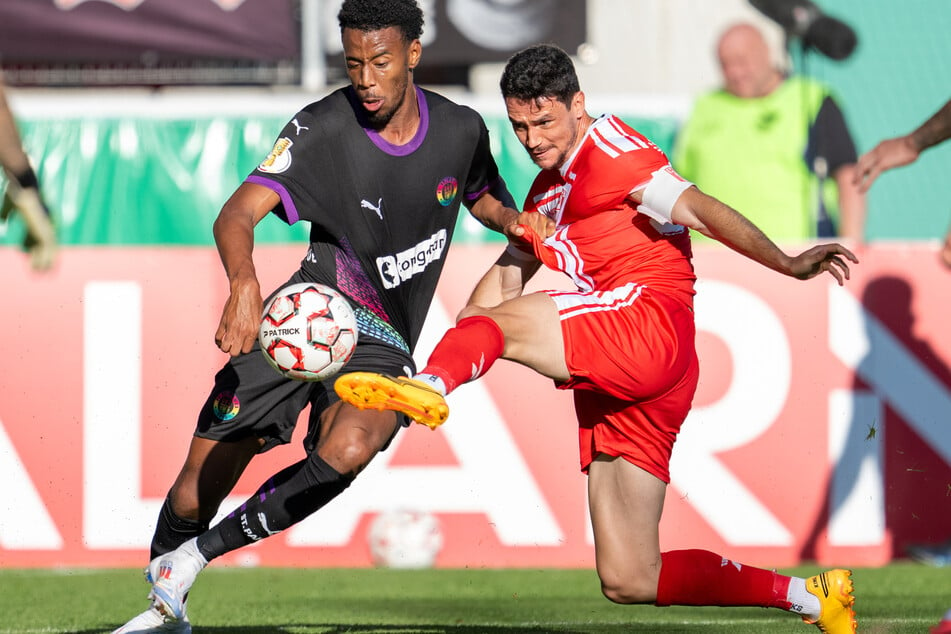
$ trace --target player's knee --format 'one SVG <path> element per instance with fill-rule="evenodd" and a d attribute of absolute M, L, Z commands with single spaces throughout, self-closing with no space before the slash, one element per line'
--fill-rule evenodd
<path fill-rule="evenodd" d="M 607 575 L 601 574 L 601 590 L 605 597 L 612 602 L 620 604 L 638 604 L 653 603 L 656 599 L 656 591 L 657 587 L 656 580 L 645 576 L 621 577 L 617 575 Z"/>
<path fill-rule="evenodd" d="M 376 448 L 371 446 L 362 439 L 353 439 L 339 448 L 335 455 L 335 467 L 341 474 L 350 474 L 355 476 L 365 468 L 376 454 Z"/>
<path fill-rule="evenodd" d="M 386 446 L 398 428 L 397 415 L 391 411 L 360 410 L 351 406 L 341 407 L 342 402 L 324 411 L 321 418 L 321 432 L 316 444 L 316 453 L 328 464 L 341 473 L 355 476 L 366 467 L 376 454 Z"/>
<path fill-rule="evenodd" d="M 317 452 L 321 459 L 340 473 L 349 475 L 354 477 L 366 467 L 379 450 L 381 445 L 371 434 L 362 433 L 358 430 L 353 430 L 347 434 L 338 433 L 333 435 L 321 444 Z"/>
<path fill-rule="evenodd" d="M 469 305 L 462 309 L 459 313 L 456 320 L 457 323 L 462 320 L 469 317 L 484 316 L 489 316 L 490 309 L 474 305 Z"/>
<path fill-rule="evenodd" d="M 317 452 L 313 452 L 309 456 L 304 467 L 304 472 L 308 486 L 319 486 L 325 489 L 330 485 L 338 485 L 341 491 L 349 486 L 355 478 L 358 471 L 342 469 L 326 460 Z"/>

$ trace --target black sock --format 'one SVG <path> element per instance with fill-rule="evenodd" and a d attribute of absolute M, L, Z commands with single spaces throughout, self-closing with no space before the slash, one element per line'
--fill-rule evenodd
<path fill-rule="evenodd" d="M 209 562 L 214 558 L 282 531 L 311 515 L 347 488 L 355 477 L 340 474 L 314 452 L 307 458 L 284 469 L 269 480 L 248 500 L 214 527 L 203 534 L 198 541 L 199 550 Z"/>
<path fill-rule="evenodd" d="M 151 545 L 150 561 L 156 557 L 176 549 L 183 543 L 207 530 L 210 522 L 205 522 L 183 518 L 174 513 L 167 497 L 161 509 Z"/>

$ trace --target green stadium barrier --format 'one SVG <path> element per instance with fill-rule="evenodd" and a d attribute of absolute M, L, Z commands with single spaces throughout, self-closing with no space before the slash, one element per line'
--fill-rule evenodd
<path fill-rule="evenodd" d="M 131 117 L 112 118 L 86 117 L 20 121 L 25 146 L 34 160 L 47 202 L 54 211 L 59 239 L 65 245 L 212 245 L 212 224 L 220 208 L 241 181 L 266 156 L 287 118 L 271 115 L 246 117 L 227 116 L 188 119 Z M 537 170 L 519 144 L 504 115 L 486 116 L 494 152 L 502 173 L 518 203 L 522 201 Z M 303 224 L 289 228 L 274 217 L 263 220 L 255 236 L 258 243 L 283 243 L 307 239 L 308 228 Z M 676 131 L 676 120 L 632 118 L 625 119 L 667 151 L 671 149 Z M 474 243 L 501 239 L 463 212 L 460 216 L 456 242 Z M 20 244 L 23 236 L 23 224 L 14 220 L 0 226 L 0 244 Z"/>

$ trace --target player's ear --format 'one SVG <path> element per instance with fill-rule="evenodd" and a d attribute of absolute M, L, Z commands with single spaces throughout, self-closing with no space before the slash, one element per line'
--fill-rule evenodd
<path fill-rule="evenodd" d="M 585 117 L 584 96 L 584 92 L 578 90 L 571 99 L 571 107 L 569 110 L 574 118 L 581 119 Z"/>
<path fill-rule="evenodd" d="M 585 97 L 584 92 L 579 90 L 572 98 L 571 103 L 571 112 L 577 116 L 582 116 L 585 111 Z"/>
<path fill-rule="evenodd" d="M 411 71 L 419 64 L 422 52 L 422 47 L 419 40 L 415 39 L 410 43 L 408 53 L 408 66 Z"/>

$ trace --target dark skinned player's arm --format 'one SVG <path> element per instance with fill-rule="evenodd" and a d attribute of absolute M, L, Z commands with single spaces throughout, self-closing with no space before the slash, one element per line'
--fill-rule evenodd
<path fill-rule="evenodd" d="M 225 203 L 213 225 L 213 232 L 219 255 L 229 282 L 230 294 L 224 306 L 215 337 L 216 343 L 222 351 L 234 356 L 242 352 L 249 352 L 257 336 L 263 302 L 252 255 L 254 244 L 254 228 L 280 201 L 278 194 L 266 187 L 250 183 L 243 183 Z"/>

